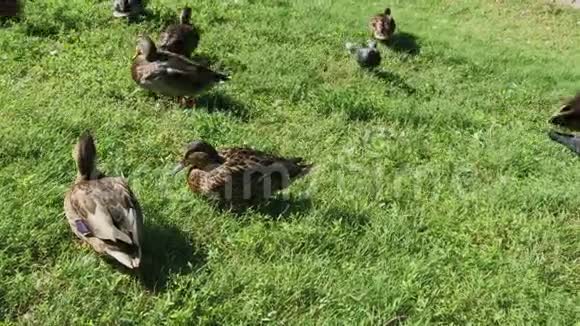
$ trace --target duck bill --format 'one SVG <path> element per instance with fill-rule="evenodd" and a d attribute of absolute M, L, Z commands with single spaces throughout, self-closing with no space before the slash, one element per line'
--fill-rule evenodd
<path fill-rule="evenodd" d="M 137 50 L 133 56 L 132 55 L 132 60 L 136 60 L 134 59 L 138 57 L 137 56 L 139 55 L 139 53 Z"/>
<path fill-rule="evenodd" d="M 174 176 L 185 168 L 185 165 L 181 162 L 179 162 L 174 168 L 170 174 Z"/>

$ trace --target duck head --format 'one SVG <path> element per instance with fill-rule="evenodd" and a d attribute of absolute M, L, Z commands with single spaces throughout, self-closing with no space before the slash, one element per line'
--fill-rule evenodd
<path fill-rule="evenodd" d="M 76 162 L 77 166 L 77 180 L 88 180 L 95 179 L 99 178 L 100 174 L 96 167 L 96 156 L 97 158 L 96 147 L 92 135 L 87 131 L 80 136 L 78 141 L 74 148 L 73 153 L 73 157 Z"/>
<path fill-rule="evenodd" d="M 134 59 L 140 56 L 144 57 L 148 61 L 153 61 L 157 53 L 157 49 L 152 39 L 147 35 L 140 35 L 137 41 L 136 50 L 135 54 L 132 59 Z"/>
<path fill-rule="evenodd" d="M 172 173 L 174 175 L 188 166 L 190 169 L 209 170 L 216 165 L 222 163 L 222 159 L 213 146 L 202 140 L 196 140 L 188 145 L 182 160 L 177 164 Z"/>
<path fill-rule="evenodd" d="M 567 128 L 574 131 L 580 131 L 580 93 L 560 108 L 559 112 L 558 112 L 550 118 L 549 122 L 554 125 Z"/>

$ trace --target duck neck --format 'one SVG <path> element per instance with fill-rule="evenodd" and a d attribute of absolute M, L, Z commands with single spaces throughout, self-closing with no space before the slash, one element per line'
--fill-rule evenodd
<path fill-rule="evenodd" d="M 190 14 L 184 10 L 182 12 L 180 16 L 180 24 L 183 24 L 190 25 Z"/>
<path fill-rule="evenodd" d="M 210 172 L 224 163 L 224 159 L 216 153 L 215 156 L 210 156 L 208 161 L 206 163 L 201 170 L 205 171 L 206 172 Z"/>

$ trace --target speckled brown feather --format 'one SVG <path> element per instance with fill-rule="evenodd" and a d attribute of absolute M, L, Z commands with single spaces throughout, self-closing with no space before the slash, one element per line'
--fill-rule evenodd
<path fill-rule="evenodd" d="M 178 54 L 189 57 L 198 45 L 200 37 L 199 36 L 199 32 L 196 27 L 191 24 L 191 20 L 192 8 L 187 6 L 182 9 L 180 14 L 179 23 L 168 26 L 160 35 L 159 43 L 162 50 Z"/>
<path fill-rule="evenodd" d="M 173 96 L 193 96 L 219 82 L 229 80 L 228 76 L 214 71 L 202 65 L 192 61 L 181 55 L 165 51 L 157 50 L 152 57 L 154 58 L 149 60 L 143 55 L 138 55 L 133 61 L 131 68 L 131 74 L 134 81 L 142 87 L 149 90 L 162 95 Z"/>
<path fill-rule="evenodd" d="M 382 13 L 374 16 L 370 19 L 369 27 L 371 31 L 374 38 L 381 41 L 387 41 L 391 38 L 394 33 L 396 28 L 396 24 L 394 18 L 390 14 Z"/>
<path fill-rule="evenodd" d="M 133 230 L 126 219 L 126 211 L 134 208 L 140 217 L 142 212 L 136 199 L 123 178 L 115 177 L 105 177 L 97 180 L 91 180 L 81 181 L 75 184 L 67 194 L 65 201 L 65 209 L 66 215 L 72 217 L 72 220 L 81 219 L 90 225 L 87 219 L 89 215 L 95 214 L 96 210 L 97 204 L 106 208 L 112 219 L 114 226 L 121 231 L 127 234 L 132 239 L 134 243 L 125 243 L 121 240 L 113 241 L 107 241 L 108 244 L 117 248 L 131 248 L 131 251 L 136 251 L 139 244 L 138 234 L 133 234 Z M 97 244 L 95 250 L 102 253 L 104 250 L 104 245 L 98 243 L 97 239 L 93 239 L 80 235 L 80 238 L 92 244 Z M 74 231 L 74 225 L 70 224 Z"/>
<path fill-rule="evenodd" d="M 218 165 L 209 171 L 190 169 L 188 176 L 188 185 L 193 192 L 201 193 L 213 198 L 233 204 L 250 203 L 268 198 L 276 192 L 285 188 L 294 180 L 306 174 L 310 170 L 311 165 L 302 163 L 302 158 L 285 158 L 246 148 L 231 148 L 218 151 L 223 163 Z"/>
<path fill-rule="evenodd" d="M 197 48 L 200 39 L 198 30 L 194 26 L 187 24 L 175 24 L 167 27 L 165 31 L 161 33 L 159 39 L 160 49 L 166 51 L 182 55 L 190 58 L 191 53 Z"/>

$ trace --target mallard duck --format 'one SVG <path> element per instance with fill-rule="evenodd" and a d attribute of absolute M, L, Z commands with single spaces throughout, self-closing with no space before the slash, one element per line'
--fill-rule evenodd
<path fill-rule="evenodd" d="M 113 16 L 118 18 L 134 16 L 140 14 L 143 8 L 140 0 L 113 0 Z"/>
<path fill-rule="evenodd" d="M 218 151 L 210 144 L 199 139 L 189 144 L 183 158 L 173 171 L 173 175 L 187 167 L 187 181 L 190 189 L 196 193 L 200 193 L 209 197 L 234 206 L 257 203 L 257 201 L 269 198 L 277 191 L 284 189 L 294 180 L 308 173 L 313 165 L 304 163 L 302 158 L 285 158 L 272 155 L 249 148 L 229 148 Z"/>
<path fill-rule="evenodd" d="M 149 36 L 144 35 L 139 38 L 131 70 L 132 77 L 137 84 L 143 88 L 158 94 L 176 97 L 181 101 L 183 97 L 196 95 L 216 84 L 229 80 L 229 76 L 214 71 L 200 64 L 194 62 L 181 55 L 157 49 L 154 43 Z"/>
<path fill-rule="evenodd" d="M 134 269 L 139 267 L 142 253 L 141 246 L 141 240 L 143 225 L 142 213 L 138 202 L 124 178 L 118 177 L 107 177 L 96 168 L 96 149 L 93 138 L 88 132 L 80 137 L 73 154 L 78 170 L 75 182 L 65 197 L 64 204 L 65 215 L 74 234 L 83 241 L 88 243 L 96 252 L 109 255 L 128 268 Z"/>
<path fill-rule="evenodd" d="M 197 48 L 200 38 L 198 30 L 190 23 L 192 9 L 186 6 L 181 12 L 179 24 L 174 24 L 167 27 L 164 32 L 161 33 L 159 39 L 160 50 L 176 53 L 184 56 L 189 57 L 193 51 Z"/>
<path fill-rule="evenodd" d="M 576 96 L 563 105 L 560 109 L 559 112 L 552 116 L 549 122 L 560 127 L 564 127 L 576 132 L 580 131 L 580 91 Z"/>
<path fill-rule="evenodd" d="M 372 17 L 370 21 L 369 26 L 372 32 L 374 38 L 380 41 L 389 41 L 394 33 L 396 28 L 395 20 L 391 15 L 391 9 L 386 7 L 384 13 L 378 14 Z"/>
<path fill-rule="evenodd" d="M 350 54 L 354 56 L 360 66 L 364 68 L 373 68 L 379 65 L 381 61 L 381 57 L 380 53 L 377 48 L 377 42 L 369 40 L 367 46 L 359 46 L 352 43 L 346 43 L 346 48 Z"/>

